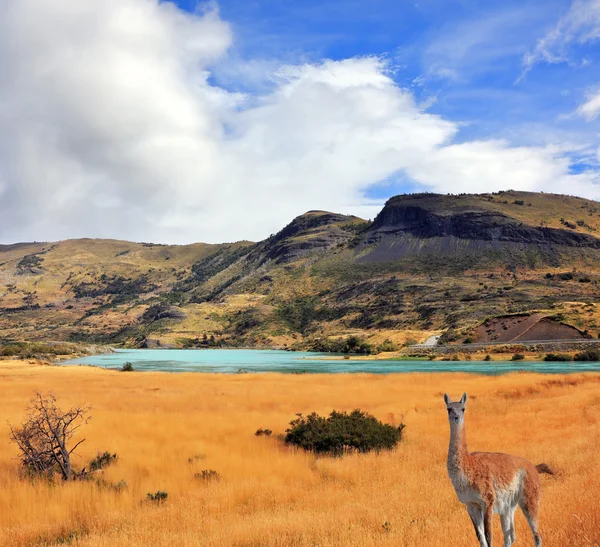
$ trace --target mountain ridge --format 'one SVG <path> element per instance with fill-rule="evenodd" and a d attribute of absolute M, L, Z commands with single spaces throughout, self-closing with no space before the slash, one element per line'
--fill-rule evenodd
<path fill-rule="evenodd" d="M 508 191 L 484 194 L 410 194 L 391 197 L 372 222 L 353 216 L 317 210 L 306 211 L 264 241 L 209 244 L 169 245 L 86 238 L 43 243 L 20 243 L 0 246 L 0 323 L 4 339 L 55 339 L 133 345 L 153 343 L 177 347 L 201 343 L 205 336 L 229 346 L 313 348 L 324 340 L 356 336 L 379 344 L 389 339 L 395 345 L 441 333 L 449 341 L 462 339 L 488 319 L 514 313 L 545 313 L 586 332 L 600 329 L 600 315 L 595 308 L 600 277 L 600 202 L 562 195 Z"/>

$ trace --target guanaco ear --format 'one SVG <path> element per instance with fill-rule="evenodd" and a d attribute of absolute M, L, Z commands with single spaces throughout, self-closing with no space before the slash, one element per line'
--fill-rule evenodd
<path fill-rule="evenodd" d="M 467 399 L 467 394 L 465 393 L 463 393 L 463 395 L 460 401 L 460 404 L 465 407 Z"/>
<path fill-rule="evenodd" d="M 445 393 L 444 394 L 444 400 L 447 406 L 450 405 L 450 400 L 449 396 Z"/>

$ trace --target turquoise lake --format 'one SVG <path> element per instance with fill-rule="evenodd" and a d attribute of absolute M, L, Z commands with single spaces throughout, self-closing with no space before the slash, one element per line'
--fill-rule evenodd
<path fill-rule="evenodd" d="M 600 372 L 600 363 L 505 362 L 501 361 L 488 362 L 478 361 L 455 362 L 451 361 L 400 361 L 322 360 L 332 355 L 326 354 L 269 350 L 240 350 L 228 349 L 206 350 L 162 350 L 118 350 L 114 353 L 90 356 L 68 361 L 61 361 L 60 365 L 74 365 L 79 364 L 92 365 L 112 369 L 120 369 L 125 362 L 131 362 L 137 371 L 193 372 L 218 373 L 237 373 L 241 371 L 252 373 L 277 372 L 290 373 L 375 373 L 380 374 L 418 372 L 465 372 L 492 375 L 497 375 L 521 370 L 541 373 Z"/>

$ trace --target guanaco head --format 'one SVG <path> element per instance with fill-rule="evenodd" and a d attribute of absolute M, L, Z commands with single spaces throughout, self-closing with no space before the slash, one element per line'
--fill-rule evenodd
<path fill-rule="evenodd" d="M 447 408 L 450 425 L 452 427 L 461 426 L 464 422 L 464 416 L 466 405 L 467 398 L 467 394 L 465 392 L 459 402 L 451 402 L 449 396 L 446 394 L 444 394 L 444 400 L 446 404 Z"/>

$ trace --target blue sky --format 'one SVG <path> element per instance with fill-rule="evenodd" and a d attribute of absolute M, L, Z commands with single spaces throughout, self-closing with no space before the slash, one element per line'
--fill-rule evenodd
<path fill-rule="evenodd" d="M 80 237 L 108 237 L 132 240 L 181 243 L 263 239 L 309 209 L 324 209 L 373 219 L 389 196 L 404 192 L 423 191 L 446 193 L 485 192 L 509 189 L 566 193 L 600 200 L 600 0 L 370 0 L 217 0 L 201 3 L 185 0 L 8 0 L 0 7 L 0 242 Z"/>
<path fill-rule="evenodd" d="M 221 0 L 218 4 L 221 17 L 232 25 L 235 37 L 230 53 L 239 63 L 263 61 L 275 65 L 282 63 L 315 63 L 325 59 L 340 60 L 360 56 L 378 55 L 387 58 L 393 70 L 393 77 L 399 86 L 409 88 L 418 100 L 429 105 L 427 111 L 461 124 L 456 141 L 482 138 L 505 139 L 516 145 L 542 145 L 565 141 L 573 144 L 598 148 L 600 125 L 597 119 L 585 120 L 573 114 L 600 83 L 600 39 L 580 42 L 577 37 L 566 46 L 565 58 L 555 62 L 537 61 L 528 68 L 524 59 L 547 34 L 552 32 L 574 6 L 570 0 L 489 1 L 465 0 L 375 0 L 368 2 L 357 0 Z M 400 191 L 410 191 L 416 187 L 403 176 L 397 184 L 375 184 L 366 193 L 378 199 Z M 259 91 L 260 83 L 227 77 L 220 79 L 216 69 L 216 83 L 228 88 Z M 584 153 L 582 158 L 573 152 L 572 172 L 597 167 L 597 155 Z M 195 1 L 179 0 L 180 8 L 193 12 L 199 7 Z"/>

